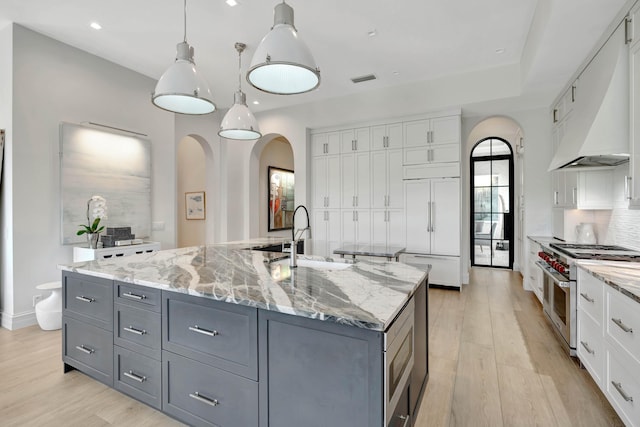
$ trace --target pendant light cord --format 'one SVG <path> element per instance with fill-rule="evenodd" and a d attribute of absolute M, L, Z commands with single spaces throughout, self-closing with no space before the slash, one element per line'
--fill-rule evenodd
<path fill-rule="evenodd" d="M 241 64 L 241 59 L 242 51 L 240 50 L 238 50 L 239 56 L 238 65 L 239 63 L 238 70 L 238 79 L 239 89 L 240 93 L 242 91 L 241 86 Z"/>
<path fill-rule="evenodd" d="M 184 0 L 184 42 L 187 42 L 187 0 Z"/>

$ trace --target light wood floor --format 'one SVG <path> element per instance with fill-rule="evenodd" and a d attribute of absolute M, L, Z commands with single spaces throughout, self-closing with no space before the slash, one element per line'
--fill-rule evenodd
<path fill-rule="evenodd" d="M 430 377 L 415 425 L 422 427 L 457 426 L 617 426 L 623 425 L 590 378 L 561 348 L 543 316 L 540 305 L 533 294 L 523 291 L 519 274 L 507 271 L 484 269 L 472 269 L 470 284 L 461 292 L 437 289 L 430 289 L 429 315 L 430 321 Z M 177 426 L 182 424 L 75 371 L 62 374 L 60 331 L 44 332 L 36 326 L 13 331 L 0 328 L 0 426 Z"/>

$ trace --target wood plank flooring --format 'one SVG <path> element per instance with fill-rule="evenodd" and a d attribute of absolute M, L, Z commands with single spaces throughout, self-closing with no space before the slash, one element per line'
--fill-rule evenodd
<path fill-rule="evenodd" d="M 566 354 L 555 338 L 534 295 L 523 290 L 519 274 L 508 271 L 473 268 L 470 283 L 461 292 L 430 288 L 429 302 L 430 354 L 430 377 L 416 422 L 418 427 L 461 426 L 624 426 L 588 374 Z M 0 328 L 0 426 L 178 426 L 182 424 L 76 371 L 62 374 L 60 331 L 46 332 L 36 326 L 14 331 Z"/>

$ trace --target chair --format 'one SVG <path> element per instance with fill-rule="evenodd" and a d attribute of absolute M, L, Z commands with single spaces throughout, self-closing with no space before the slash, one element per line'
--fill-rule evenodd
<path fill-rule="evenodd" d="M 483 246 L 489 246 L 491 249 L 491 255 L 493 255 L 493 248 L 491 244 L 491 240 L 498 222 L 493 222 L 491 223 L 483 221 L 477 221 L 475 225 L 474 240 L 474 244 L 480 246 L 480 251 L 483 252 Z M 487 229 L 490 223 L 490 231 Z"/>

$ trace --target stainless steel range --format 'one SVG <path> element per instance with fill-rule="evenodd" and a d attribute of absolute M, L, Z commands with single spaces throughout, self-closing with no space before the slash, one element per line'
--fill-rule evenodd
<path fill-rule="evenodd" d="M 577 314 L 576 307 L 576 287 L 577 271 L 576 260 L 627 261 L 635 261 L 640 262 L 640 253 L 620 246 L 588 244 L 550 243 L 549 247 L 538 253 L 540 259 L 536 263 L 544 273 L 543 290 L 543 310 L 553 325 L 555 330 L 560 337 L 572 356 L 576 356 L 576 318 Z"/>

